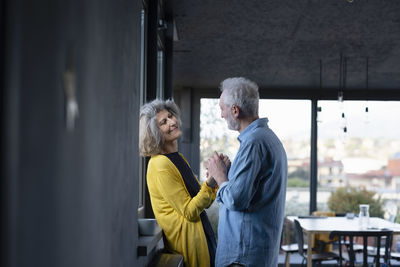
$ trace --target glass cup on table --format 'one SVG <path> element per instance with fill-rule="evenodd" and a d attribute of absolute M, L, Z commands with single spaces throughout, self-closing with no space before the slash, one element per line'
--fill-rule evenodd
<path fill-rule="evenodd" d="M 369 226 L 369 205 L 367 204 L 360 204 L 359 207 L 360 210 L 359 215 L 359 224 L 361 229 L 367 229 Z"/>

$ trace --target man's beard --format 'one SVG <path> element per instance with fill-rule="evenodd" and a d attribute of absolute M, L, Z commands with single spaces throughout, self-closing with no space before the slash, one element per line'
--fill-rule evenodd
<path fill-rule="evenodd" d="M 240 124 L 239 120 L 235 119 L 230 112 L 227 119 L 226 119 L 228 127 L 228 129 L 232 130 L 237 131 L 240 129 Z"/>

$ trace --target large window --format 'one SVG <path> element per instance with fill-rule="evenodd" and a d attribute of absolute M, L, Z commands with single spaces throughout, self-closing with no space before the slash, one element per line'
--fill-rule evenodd
<path fill-rule="evenodd" d="M 329 206 L 329 198 L 339 188 L 362 190 L 375 192 L 374 199 L 379 199 L 382 206 L 382 211 L 387 218 L 397 215 L 400 202 L 400 135 L 400 101 L 318 101 L 319 112 L 317 118 L 318 124 L 317 161 L 317 210 L 325 211 L 333 209 Z M 286 207 L 286 215 L 301 215 L 309 213 L 310 201 L 310 163 L 311 100 L 260 100 L 260 117 L 268 117 L 270 126 L 282 141 L 286 150 L 288 158 L 288 183 Z M 233 159 L 239 146 L 237 139 L 238 133 L 227 129 L 226 122 L 220 118 L 220 112 L 217 99 L 201 99 L 200 138 L 200 177 L 205 177 L 205 161 L 214 150 L 224 152 Z"/>
<path fill-rule="evenodd" d="M 268 117 L 269 121 L 269 126 L 278 136 L 281 140 L 287 153 L 288 161 L 288 185 L 286 203 L 286 215 L 305 215 L 309 213 L 309 208 L 310 154 L 311 111 L 311 101 L 307 100 L 269 100 L 261 99 L 259 106 L 259 113 L 260 117 Z M 201 99 L 200 132 L 200 177 L 205 177 L 205 163 L 209 156 L 215 151 L 226 153 L 233 160 L 239 147 L 239 143 L 237 140 L 238 132 L 229 130 L 224 119 L 220 119 L 220 110 L 218 104 L 218 99 L 206 99 Z M 210 210 L 211 215 L 215 214 Z"/>
<path fill-rule="evenodd" d="M 333 198 L 330 202 L 329 197 L 340 188 L 345 188 L 349 193 L 352 189 L 375 192 L 374 199 L 381 200 L 383 216 L 388 218 L 392 215 L 396 215 L 400 197 L 400 148 L 400 102 L 386 101 L 319 101 L 318 105 L 321 109 L 318 115 L 318 179 L 317 202 L 318 210 L 330 210 L 335 203 Z M 382 215 L 376 212 L 375 216 Z"/>

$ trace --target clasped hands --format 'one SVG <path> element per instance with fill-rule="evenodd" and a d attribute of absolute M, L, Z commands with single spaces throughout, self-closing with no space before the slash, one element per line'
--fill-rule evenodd
<path fill-rule="evenodd" d="M 229 159 L 225 154 L 214 152 L 207 161 L 206 165 L 207 173 L 207 181 L 206 181 L 209 186 L 214 187 L 215 187 L 217 183 L 219 187 L 223 182 L 228 181 L 227 174 L 231 165 L 231 163 Z"/>

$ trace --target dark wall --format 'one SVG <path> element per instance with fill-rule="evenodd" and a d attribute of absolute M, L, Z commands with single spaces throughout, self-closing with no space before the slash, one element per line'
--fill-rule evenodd
<path fill-rule="evenodd" d="M 18 267 L 29 266 L 77 266 L 138 266 L 137 255 L 138 157 L 137 144 L 138 134 L 140 39 L 140 15 L 141 1 L 117 0 L 72 0 L 68 1 L 54 0 L 5 0 L 5 37 L 2 41 L 6 57 L 3 63 L 5 71 L 2 92 L 4 96 L 2 123 L 3 132 L 2 171 L 2 266 Z M 67 69 L 76 73 L 76 98 L 79 108 L 79 116 L 76 121 L 74 131 L 66 128 L 66 97 L 63 74 Z"/>
<path fill-rule="evenodd" d="M 179 140 L 179 150 L 186 158 L 191 166 L 192 169 L 196 175 L 199 175 L 200 165 L 199 167 L 200 157 L 200 98 L 198 94 L 194 89 L 190 88 L 180 88 L 174 91 L 174 99 L 181 111 L 182 128 L 183 132 L 182 136 Z M 203 176 L 198 178 L 204 178 Z"/>

